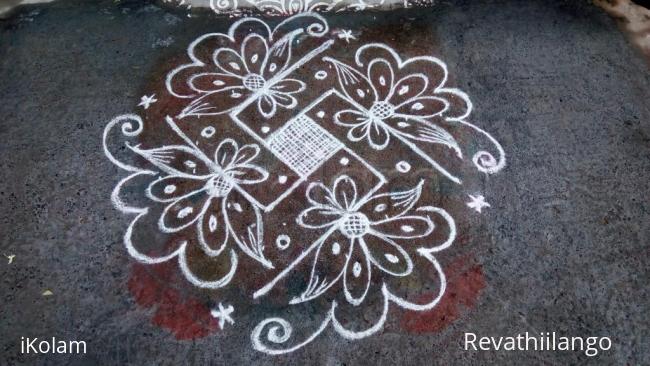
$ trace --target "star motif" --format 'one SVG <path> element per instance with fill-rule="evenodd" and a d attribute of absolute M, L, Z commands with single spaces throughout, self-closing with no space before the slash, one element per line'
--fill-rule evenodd
<path fill-rule="evenodd" d="M 215 318 L 219 318 L 219 325 L 220 329 L 223 329 L 226 322 L 231 323 L 229 324 L 234 324 L 234 319 L 230 316 L 234 311 L 233 305 L 229 305 L 225 309 L 221 302 L 218 306 L 219 310 L 215 309 L 211 311 L 211 315 Z"/>
<path fill-rule="evenodd" d="M 339 39 L 344 39 L 348 44 L 350 41 L 351 40 L 356 40 L 356 37 L 353 36 L 351 30 L 340 30 L 337 35 Z"/>
<path fill-rule="evenodd" d="M 483 208 L 486 207 L 490 207 L 489 203 L 485 202 L 485 199 L 483 195 L 468 195 L 472 200 L 471 202 L 467 202 L 467 206 L 475 210 L 480 213 L 481 213 Z"/>
<path fill-rule="evenodd" d="M 145 110 L 149 108 L 150 105 L 158 101 L 157 100 L 155 97 L 155 94 L 150 95 L 152 96 L 148 96 L 146 95 L 141 97 L 141 102 L 137 105 L 139 106 L 143 106 Z"/>
<path fill-rule="evenodd" d="M 17 255 L 8 255 L 4 254 L 5 256 L 8 260 L 8 264 L 11 264 L 16 256 Z"/>

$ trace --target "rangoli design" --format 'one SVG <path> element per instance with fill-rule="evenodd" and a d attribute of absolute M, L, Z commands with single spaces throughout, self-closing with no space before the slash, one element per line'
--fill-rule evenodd
<path fill-rule="evenodd" d="M 414 312 L 434 309 L 445 291 L 447 279 L 436 255 L 451 246 L 456 237 L 456 222 L 448 211 L 434 205 L 433 192 L 440 186 L 460 190 L 466 214 L 478 214 L 490 207 L 482 193 L 467 190 L 465 180 L 475 175 L 495 174 L 505 166 L 505 154 L 500 144 L 486 131 L 468 121 L 472 108 L 468 94 L 449 86 L 447 65 L 434 56 L 402 57 L 388 45 L 376 43 L 359 45 L 349 30 L 331 30 L 322 16 L 307 12 L 289 18 L 272 27 L 257 18 L 244 18 L 234 23 L 227 33 L 209 33 L 197 38 L 188 48 L 186 61 L 167 74 L 162 92 L 145 94 L 138 105 L 140 113 L 117 116 L 107 126 L 102 137 L 107 158 L 127 174 L 115 187 L 111 199 L 118 210 L 133 217 L 123 236 L 127 251 L 137 262 L 147 264 L 177 261 L 180 272 L 194 287 L 215 290 L 229 289 L 249 275 L 261 278 L 241 301 L 273 303 L 279 314 L 263 319 L 249 330 L 253 349 L 270 354 L 288 353 L 307 345 L 328 328 L 347 339 L 360 339 L 376 333 L 386 324 L 391 306 Z M 298 332 L 283 310 L 307 304 L 322 306 L 322 315 L 316 327 Z M 237 308 L 232 305 L 233 299 L 222 298 L 212 313 L 221 328 L 237 326 Z M 425 301 L 402 290 L 404 281 L 416 278 L 434 292 Z M 377 305 L 377 317 L 361 328 L 349 314 L 370 304 Z M 319 5 L 300 3 L 307 11 Z M 355 47 L 337 51 L 335 44 Z"/>
<path fill-rule="evenodd" d="M 218 14 L 229 13 L 231 14 L 241 12 L 245 9 L 254 9 L 269 15 L 284 16 L 307 12 L 325 12 L 356 11 L 374 8 L 384 5 L 385 0 L 356 0 L 352 1 L 334 0 L 210 0 L 210 6 L 213 11 Z M 404 7 L 408 7 L 412 3 L 408 0 L 405 0 L 399 4 Z"/>
<path fill-rule="evenodd" d="M 309 12 L 323 12 L 360 11 L 368 9 L 379 8 L 385 6 L 407 8 L 413 6 L 424 6 L 433 4 L 433 0 L 403 0 L 390 3 L 385 0 L 269 0 L 209 0 L 209 6 L 212 11 L 217 14 L 226 14 L 233 17 L 249 15 L 255 12 L 270 16 L 288 16 L 300 13 Z M 193 6 L 192 2 L 185 0 L 163 0 L 168 3 L 191 10 Z M 187 17 L 191 17 L 190 13 Z"/>

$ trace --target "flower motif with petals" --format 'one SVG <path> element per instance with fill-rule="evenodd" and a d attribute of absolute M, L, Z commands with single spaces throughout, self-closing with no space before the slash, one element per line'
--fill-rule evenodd
<path fill-rule="evenodd" d="M 224 139 L 216 150 L 214 160 L 207 158 L 193 149 L 182 145 L 169 146 L 148 150 L 131 147 L 136 152 L 168 175 L 151 182 L 146 191 L 147 195 L 151 200 L 166 204 L 158 223 L 159 229 L 166 233 L 176 233 L 195 224 L 199 242 L 207 255 L 215 257 L 221 254 L 226 247 L 231 237 L 243 252 L 271 269 L 272 265 L 262 254 L 262 218 L 258 208 L 249 202 L 236 188 L 243 185 L 257 184 L 266 180 L 269 174 L 266 170 L 252 163 L 259 153 L 260 147 L 254 143 L 239 147 L 233 139 Z M 231 221 L 238 224 L 232 226 Z"/>
<path fill-rule="evenodd" d="M 182 72 L 178 75 L 187 79 L 187 84 L 197 95 L 188 106 L 184 108 L 179 117 L 223 114 L 231 111 L 246 101 L 249 97 L 254 96 L 259 111 L 266 119 L 274 116 L 279 106 L 283 108 L 292 109 L 298 104 L 294 95 L 305 90 L 305 82 L 289 78 L 282 79 L 280 75 L 289 65 L 291 54 L 291 39 L 284 38 L 272 44 L 270 40 L 256 33 L 252 33 L 245 37 L 239 49 L 224 47 L 215 50 L 210 63 L 191 68 L 191 74 L 187 75 Z"/>
<path fill-rule="evenodd" d="M 461 91 L 443 88 L 447 74 L 446 66 L 436 58 L 430 57 L 413 58 L 404 63 L 397 54 L 387 46 L 375 44 L 362 47 L 357 51 L 356 58 L 358 66 L 364 66 L 362 60 L 369 48 L 374 52 L 385 53 L 387 57 L 376 57 L 366 63 L 365 73 L 332 58 L 324 58 L 336 68 L 341 89 L 356 108 L 341 110 L 335 114 L 335 123 L 349 128 L 347 136 L 350 141 L 360 141 L 365 139 L 372 148 L 382 150 L 388 146 L 391 134 L 413 140 L 446 145 L 454 150 L 458 156 L 462 158 L 461 150 L 452 135 L 440 125 L 445 121 L 460 118 L 466 114 L 469 101 Z M 451 99 L 463 100 L 461 111 L 452 106 Z M 438 80 L 433 80 L 438 75 Z"/>
<path fill-rule="evenodd" d="M 292 300 L 293 304 L 314 299 L 332 287 L 339 279 L 343 278 L 345 298 L 350 304 L 357 305 L 362 303 L 368 291 L 373 267 L 390 276 L 407 276 L 412 272 L 413 263 L 409 255 L 397 241 L 421 238 L 429 235 L 435 228 L 430 218 L 426 216 L 407 214 L 420 197 L 422 184 L 409 191 L 379 194 L 364 198 L 357 197 L 356 183 L 347 176 L 340 176 L 335 182 L 331 190 L 321 183 L 313 183 L 308 187 L 307 198 L 311 205 L 298 216 L 297 223 L 305 228 L 321 230 L 326 229 L 327 233 L 321 240 L 313 262 L 309 286 L 300 296 Z M 334 260 L 341 256 L 345 259 L 335 273 L 327 273 L 327 269 Z"/>

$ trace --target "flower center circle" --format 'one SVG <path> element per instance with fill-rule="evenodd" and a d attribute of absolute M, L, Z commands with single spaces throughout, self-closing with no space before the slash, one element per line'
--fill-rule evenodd
<path fill-rule="evenodd" d="M 344 216 L 340 222 L 340 230 L 346 237 L 351 238 L 357 238 L 362 236 L 366 234 L 369 228 L 369 221 L 366 215 L 356 212 L 358 213 L 351 213 Z"/>
<path fill-rule="evenodd" d="M 215 176 L 208 181 L 206 185 L 206 189 L 209 195 L 213 197 L 223 197 L 227 195 L 233 188 L 231 183 L 222 176 Z"/>
<path fill-rule="evenodd" d="M 245 77 L 243 81 L 243 85 L 248 89 L 252 91 L 256 91 L 264 87 L 266 82 L 264 78 L 257 74 L 250 74 Z"/>
<path fill-rule="evenodd" d="M 382 120 L 392 116 L 394 113 L 394 106 L 386 101 L 377 101 L 371 106 L 369 113 L 374 117 Z"/>

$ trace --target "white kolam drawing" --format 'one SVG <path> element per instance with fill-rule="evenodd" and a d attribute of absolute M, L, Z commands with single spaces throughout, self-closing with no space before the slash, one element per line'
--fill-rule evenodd
<path fill-rule="evenodd" d="M 184 9 L 188 12 L 187 17 L 192 17 L 193 9 L 209 8 L 216 14 L 238 17 L 262 14 L 269 16 L 289 16 L 301 13 L 310 12 L 333 13 L 345 11 L 360 11 L 368 9 L 378 9 L 382 10 L 420 6 L 429 6 L 435 3 L 431 0 L 202 0 L 198 1 L 192 0 L 163 0 L 164 3 Z"/>
<path fill-rule="evenodd" d="M 248 11 L 255 10 L 269 15 L 282 16 L 286 16 L 308 12 L 327 12 L 356 11 L 381 7 L 389 1 L 383 0 L 353 0 L 349 1 L 343 0 L 210 0 L 210 6 L 213 11 L 218 14 L 224 14 L 237 15 Z M 394 2 L 390 6 L 410 7 L 410 2 L 405 0 L 404 1 Z"/>
<path fill-rule="evenodd" d="M 468 94 L 449 85 L 447 64 L 432 55 L 403 56 L 386 44 L 375 43 L 356 45 L 357 38 L 351 30 L 331 30 L 323 16 L 309 12 L 320 3 L 266 2 L 282 12 L 302 11 L 272 27 L 258 18 L 241 18 L 226 32 L 204 34 L 187 47 L 188 62 L 173 69 L 165 79 L 166 96 L 149 92 L 140 99 L 139 112 L 145 113 L 162 106 L 163 96 L 182 106 L 177 111 L 146 121 L 139 114 L 125 114 L 112 119 L 105 128 L 103 142 L 106 157 L 126 174 L 117 184 L 111 197 L 115 208 L 133 218 L 123 237 L 129 256 L 146 265 L 176 260 L 183 276 L 195 287 L 220 290 L 235 282 L 242 257 L 268 273 L 266 283 L 250 291 L 250 302 L 265 298 L 294 272 L 307 268 L 308 283 L 287 301 L 286 307 L 298 306 L 334 294 L 321 323 L 300 340 L 295 338 L 295 325 L 281 313 L 264 319 L 249 332 L 253 349 L 269 354 L 286 354 L 307 345 L 329 327 L 345 339 L 361 339 L 382 330 L 392 306 L 409 311 L 433 310 L 446 291 L 446 276 L 436 254 L 449 248 L 457 236 L 456 222 L 448 211 L 423 200 L 424 187 L 433 179 L 445 181 L 462 192 L 460 202 L 468 214 L 482 214 L 490 205 L 481 192 L 464 192 L 463 174 L 453 167 L 464 163 L 477 175 L 493 175 L 505 167 L 504 149 L 487 131 L 468 121 L 473 108 Z M 392 280 L 410 276 L 421 264 L 434 271 L 437 293 L 423 304 L 406 299 L 396 292 Z M 362 308 L 370 295 L 381 298 L 382 310 L 377 320 L 364 330 L 350 329 L 340 319 L 338 309 L 344 304 Z M 134 230 L 139 224 L 174 238 L 161 254 L 144 252 L 135 241 Z M 222 275 L 206 280 L 191 268 L 188 250 L 201 250 L 207 257 L 221 259 Z M 286 217 L 282 224 L 315 239 L 308 242 L 285 233 L 269 236 L 266 221 Z M 226 298 L 212 313 L 221 327 L 238 327 L 232 317 L 235 309 Z M 145 181 L 138 193 L 144 203 L 133 205 L 123 199 L 125 187 L 136 180 Z M 487 148 L 468 148 L 455 137 L 457 131 L 467 131 L 488 143 Z M 155 146 L 138 140 L 147 129 L 168 131 Z M 333 56 L 332 47 L 336 43 L 356 49 L 350 59 Z M 387 151 L 413 159 L 398 158 L 387 167 L 376 163 Z M 297 212 L 278 212 L 278 207 L 290 199 L 303 205 Z M 283 266 L 279 268 L 273 258 L 293 253 Z M 430 173 L 428 177 L 412 179 L 425 167 Z M 429 238 L 444 232 L 444 240 L 436 242 Z M 363 171 L 363 178 L 355 177 L 350 171 Z M 198 128 L 200 133 L 189 134 L 190 128 Z M 329 179 L 320 173 L 326 166 Z"/>

